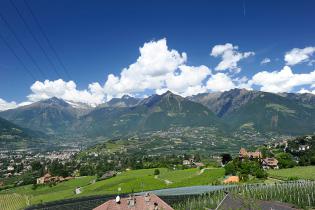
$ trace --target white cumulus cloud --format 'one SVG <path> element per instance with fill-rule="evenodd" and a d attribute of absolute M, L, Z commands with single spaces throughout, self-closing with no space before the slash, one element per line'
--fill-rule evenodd
<path fill-rule="evenodd" d="M 264 58 L 260 63 L 261 65 L 266 64 L 271 62 L 271 59 L 269 58 Z"/>
<path fill-rule="evenodd" d="M 9 109 L 13 109 L 17 107 L 18 105 L 16 102 L 12 101 L 13 102 L 8 102 L 3 99 L 0 98 L 0 111 L 8 110 Z"/>
<path fill-rule="evenodd" d="M 278 71 L 269 72 L 265 71 L 260 72 L 256 74 L 252 77 L 251 82 L 254 85 L 260 86 L 260 90 L 268 92 L 276 92 L 274 93 L 283 92 L 290 92 L 294 89 L 292 88 L 298 87 L 304 85 L 313 85 L 315 82 L 315 70 L 309 73 L 301 74 L 296 73 L 296 74 L 292 72 L 291 68 L 289 66 L 285 66 L 282 70 Z"/>
<path fill-rule="evenodd" d="M 303 88 L 299 90 L 298 93 L 305 94 L 303 93 L 308 93 L 315 94 L 315 88 L 314 90 L 310 90 Z"/>
<path fill-rule="evenodd" d="M 97 83 L 93 83 L 88 86 L 88 89 L 82 90 L 78 90 L 74 81 L 69 81 L 67 82 L 60 79 L 52 81 L 46 80 L 44 82 L 36 81 L 31 87 L 32 93 L 26 97 L 30 100 L 29 101 L 33 102 L 53 97 L 57 97 L 66 100 L 77 102 L 87 103 L 88 104 L 94 106 L 98 104 L 103 103 L 105 99 L 105 95 L 101 86 Z"/>
<path fill-rule="evenodd" d="M 222 73 L 219 73 L 212 75 L 207 82 L 207 89 L 214 92 L 221 91 L 226 91 L 232 89 L 236 87 L 232 80 L 227 74 Z"/>
<path fill-rule="evenodd" d="M 8 102 L 0 98 L 0 111 L 14 108 L 32 103 L 41 100 L 56 97 L 69 101 L 85 103 L 94 106 L 98 105 L 107 101 L 114 97 L 120 97 L 125 94 L 138 97 L 142 97 L 150 93 L 155 92 L 161 94 L 168 90 L 183 96 L 188 96 L 211 91 L 226 91 L 235 88 L 242 88 L 251 89 L 258 87 L 261 91 L 276 92 L 291 92 L 299 88 L 301 93 L 311 92 L 315 94 L 315 71 L 303 74 L 294 73 L 288 65 L 278 71 L 262 71 L 257 73 L 251 78 L 237 76 L 241 69 L 238 65 L 239 61 L 255 54 L 254 52 L 240 52 L 238 47 L 229 43 L 222 45 L 215 45 L 212 49 L 211 56 L 218 57 L 222 59 L 219 64 L 215 67 L 215 71 L 222 71 L 213 73 L 206 65 L 194 66 L 187 64 L 187 56 L 185 52 L 180 52 L 174 49 L 169 49 L 166 38 L 155 41 L 149 41 L 139 48 L 139 55 L 136 61 L 124 68 L 117 74 L 109 74 L 104 84 L 96 82 L 89 84 L 85 89 L 78 89 L 75 81 L 65 81 L 61 79 L 55 80 L 36 81 L 30 86 L 31 92 L 27 97 L 27 101 L 20 103 L 12 102 Z M 309 47 L 302 49 L 295 48 L 285 54 L 285 60 L 290 66 L 303 62 L 312 62 L 312 56 L 315 51 L 315 47 Z M 260 64 L 265 64 L 270 62 L 270 58 L 264 58 Z"/>
<path fill-rule="evenodd" d="M 286 64 L 292 66 L 301 63 L 309 61 L 311 56 L 313 55 L 315 51 L 315 47 L 306 47 L 302 49 L 299 48 L 295 48 L 291 50 L 285 54 L 284 59 L 286 62 Z"/>
<path fill-rule="evenodd" d="M 203 81 L 211 74 L 211 72 L 209 68 L 203 65 L 198 67 L 182 65 L 180 67 L 179 65 L 179 70 L 173 73 L 168 74 L 165 79 L 165 87 L 162 89 L 166 89 L 178 94 L 185 96 L 201 93 L 206 91 L 206 87 L 203 85 Z M 158 92 L 162 92 L 159 89 Z"/>
<path fill-rule="evenodd" d="M 206 84 L 206 86 L 209 91 L 218 92 L 227 91 L 236 88 L 252 89 L 250 79 L 249 81 L 247 77 L 234 77 L 230 75 L 223 73 L 216 73 L 218 74 L 213 74 L 208 80 Z"/>
<path fill-rule="evenodd" d="M 216 57 L 221 57 L 222 61 L 215 67 L 215 70 L 219 71 L 230 70 L 228 71 L 240 72 L 241 68 L 238 66 L 238 62 L 241 60 L 253 55 L 255 55 L 255 53 L 250 51 L 249 52 L 245 52 L 243 53 L 238 51 L 238 46 L 234 46 L 230 43 L 227 43 L 223 45 L 216 45 L 213 47 L 210 55 Z"/>
<path fill-rule="evenodd" d="M 121 72 L 119 77 L 112 74 L 109 75 L 105 84 L 104 88 L 109 97 L 112 97 L 127 93 L 135 93 L 140 92 L 151 89 L 153 90 L 161 88 L 165 82 L 166 76 L 178 69 L 178 67 L 186 62 L 187 58 L 186 52 L 180 53 L 173 49 L 168 49 L 166 39 L 162 39 L 157 41 L 153 41 L 146 43 L 139 49 L 140 55 L 135 63 L 131 64 L 128 68 L 124 68 Z"/>

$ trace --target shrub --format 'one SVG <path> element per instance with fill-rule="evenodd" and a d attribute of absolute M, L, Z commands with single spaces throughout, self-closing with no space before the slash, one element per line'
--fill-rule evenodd
<path fill-rule="evenodd" d="M 159 169 L 155 169 L 154 171 L 154 175 L 159 175 L 160 173 Z"/>

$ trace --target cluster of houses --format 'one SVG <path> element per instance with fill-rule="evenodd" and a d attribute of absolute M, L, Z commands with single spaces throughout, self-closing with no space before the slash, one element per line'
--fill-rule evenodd
<path fill-rule="evenodd" d="M 1 151 L 0 154 L 0 178 L 6 178 L 16 176 L 20 176 L 24 174 L 32 169 L 31 163 L 35 161 L 39 161 L 43 163 L 47 161 L 52 161 L 57 159 L 64 163 L 70 160 L 73 155 L 75 154 L 75 150 L 68 150 L 60 151 L 44 152 L 40 152 L 28 150 L 12 150 L 14 151 L 9 150 Z"/>
<path fill-rule="evenodd" d="M 263 157 L 261 152 L 257 150 L 257 151 L 254 152 L 248 151 L 244 148 L 241 148 L 239 153 L 239 157 L 241 160 L 245 158 L 252 159 L 256 159 L 260 160 L 264 169 L 278 169 L 278 160 L 275 158 L 268 157 L 264 158 Z"/>
<path fill-rule="evenodd" d="M 201 162 L 194 161 L 196 160 L 194 158 L 191 158 L 183 160 L 183 165 L 189 167 L 204 167 L 205 165 Z"/>
<path fill-rule="evenodd" d="M 67 181 L 74 178 L 75 177 L 70 177 L 54 176 L 50 175 L 52 174 L 46 173 L 45 175 L 39 178 L 37 178 L 36 183 L 39 184 L 55 183 L 64 182 L 62 181 Z"/>
<path fill-rule="evenodd" d="M 0 178 L 6 178 L 14 176 L 19 176 L 31 169 L 30 163 L 31 159 L 20 154 L 20 152 L 12 153 L 14 152 L 10 152 L 6 151 L 8 152 L 1 152 L 0 155 Z"/>
<path fill-rule="evenodd" d="M 239 152 L 239 158 L 240 160 L 249 159 L 257 159 L 261 161 L 263 169 L 278 169 L 278 160 L 275 158 L 268 157 L 264 158 L 263 157 L 261 152 L 257 150 L 253 152 L 252 151 L 248 151 L 244 148 L 241 148 Z M 239 182 L 240 181 L 239 176 L 228 176 L 223 182 L 224 184 L 235 183 Z"/>

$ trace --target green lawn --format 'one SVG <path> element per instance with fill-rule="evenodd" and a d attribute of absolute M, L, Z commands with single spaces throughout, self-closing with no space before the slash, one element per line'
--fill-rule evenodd
<path fill-rule="evenodd" d="M 117 194 L 119 188 L 121 189 L 120 193 L 126 193 L 143 191 L 166 188 L 200 185 L 206 185 L 211 184 L 215 181 L 222 179 L 224 175 L 224 169 L 220 168 L 206 169 L 201 174 L 199 169 L 174 170 L 175 171 L 164 168 L 159 168 L 160 172 L 159 176 L 154 176 L 154 169 L 150 169 L 132 170 L 123 172 L 115 177 L 105 180 L 93 183 L 90 182 L 96 178 L 92 176 L 81 177 L 61 183 L 51 187 L 47 186 L 39 186 L 36 190 L 32 189 L 32 185 L 18 187 L 3 191 L 0 191 L 0 210 L 2 205 L 5 206 L 10 206 L 14 209 L 19 209 L 13 205 L 18 205 L 22 208 L 28 205 L 38 204 L 38 203 L 85 196 L 94 195 Z M 79 196 L 74 194 L 74 189 L 79 186 L 82 187 L 82 192 Z M 13 202 L 10 200 L 17 200 L 18 198 L 19 202 Z M 171 181 L 168 184 L 165 180 Z M 5 197 L 7 199 L 1 199 Z"/>
<path fill-rule="evenodd" d="M 300 179 L 315 180 L 315 166 L 305 166 L 303 167 L 297 167 L 285 169 L 273 170 L 269 170 L 268 173 L 270 177 L 279 179 L 286 180 L 290 178 L 291 177 L 295 177 Z"/>

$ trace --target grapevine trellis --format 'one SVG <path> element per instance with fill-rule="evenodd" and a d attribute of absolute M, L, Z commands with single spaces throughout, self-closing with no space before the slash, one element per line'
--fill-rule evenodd
<path fill-rule="evenodd" d="M 251 200 L 255 200 L 278 201 L 292 204 L 300 208 L 315 208 L 315 181 L 296 181 L 294 182 L 287 182 L 271 184 L 262 184 L 242 185 L 238 185 L 224 189 L 222 189 L 204 194 L 199 196 L 190 198 L 183 202 L 178 203 L 173 205 L 175 209 L 195 210 L 198 209 L 215 208 L 220 202 L 224 198 L 226 190 L 232 194 L 237 194 L 242 196 Z"/>
<path fill-rule="evenodd" d="M 27 204 L 27 196 L 18 194 L 16 193 L 12 193 L 14 194 L 0 194 L 0 209 L 10 210 L 23 209 Z"/>

